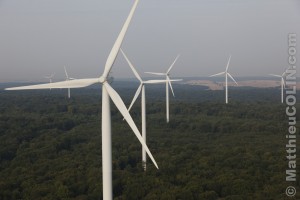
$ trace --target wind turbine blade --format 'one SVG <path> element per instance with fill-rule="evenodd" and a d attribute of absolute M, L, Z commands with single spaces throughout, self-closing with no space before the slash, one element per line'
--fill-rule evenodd
<path fill-rule="evenodd" d="M 142 145 L 145 149 L 150 158 L 154 164 L 157 168 L 158 170 L 158 166 L 150 151 L 147 146 L 142 137 L 134 122 L 127 109 L 123 101 L 117 92 L 106 82 L 103 83 L 103 84 L 112 100 L 116 106 L 127 122 Z"/>
<path fill-rule="evenodd" d="M 120 49 L 121 52 L 129 65 L 137 79 L 141 82 L 142 82 L 142 80 L 138 73 L 128 58 L 122 49 Z"/>
<path fill-rule="evenodd" d="M 114 44 L 108 57 L 105 66 L 104 71 L 102 76 L 105 77 L 107 77 L 110 71 L 112 66 L 114 63 L 120 48 L 127 31 L 128 28 L 139 1 L 140 0 L 135 0 L 135 2 L 124 24 L 121 30 L 117 39 Z"/>
<path fill-rule="evenodd" d="M 97 78 L 93 78 L 91 79 L 78 79 L 74 80 L 57 82 L 53 83 L 41 84 L 25 86 L 16 87 L 8 88 L 4 89 L 7 90 L 24 90 L 41 89 L 47 89 L 52 88 L 50 89 L 65 88 L 80 88 L 89 86 L 98 82 L 99 82 L 99 79 Z"/>
<path fill-rule="evenodd" d="M 227 73 L 230 78 L 236 83 L 237 86 L 238 84 L 235 80 L 230 73 Z"/>
<path fill-rule="evenodd" d="M 226 68 L 226 73 L 228 70 L 229 64 L 231 59 L 231 55 L 230 54 Z"/>
<path fill-rule="evenodd" d="M 180 55 L 178 54 L 177 56 L 167 71 L 166 74 L 168 74 L 175 64 Z"/>
<path fill-rule="evenodd" d="M 142 87 L 143 84 L 141 83 L 137 90 L 133 99 L 128 109 L 128 111 L 130 111 L 132 107 L 135 102 L 141 91 Z"/>
<path fill-rule="evenodd" d="M 182 81 L 184 79 L 169 79 L 169 81 L 174 82 Z"/>
<path fill-rule="evenodd" d="M 64 69 L 67 81 L 69 78 L 69 77 L 65 66 L 64 65 Z"/>
<path fill-rule="evenodd" d="M 168 81 L 166 80 L 146 80 L 148 81 L 143 81 L 144 84 L 154 84 L 165 83 Z"/>
<path fill-rule="evenodd" d="M 283 78 L 286 74 L 288 69 L 289 71 L 291 68 L 291 66 L 289 66 L 289 68 L 288 66 L 282 74 L 282 76 Z"/>
<path fill-rule="evenodd" d="M 175 96 L 172 86 L 169 76 L 167 76 L 167 80 L 172 92 L 173 96 L 174 98 Z"/>
<path fill-rule="evenodd" d="M 165 76 L 166 74 L 167 73 L 163 73 L 149 72 L 144 72 L 144 73 L 157 75 L 161 75 Z"/>
<path fill-rule="evenodd" d="M 212 77 L 222 75 L 226 73 L 224 72 L 220 72 L 222 73 L 218 73 L 210 76 L 208 77 Z"/>
<path fill-rule="evenodd" d="M 268 74 L 271 76 L 282 78 L 282 76 L 274 74 Z"/>
<path fill-rule="evenodd" d="M 164 83 L 168 82 L 168 80 L 146 80 L 148 81 L 143 81 L 144 84 L 153 84 Z M 170 79 L 169 81 L 172 82 L 182 81 L 182 79 L 171 79 L 173 80 Z"/>

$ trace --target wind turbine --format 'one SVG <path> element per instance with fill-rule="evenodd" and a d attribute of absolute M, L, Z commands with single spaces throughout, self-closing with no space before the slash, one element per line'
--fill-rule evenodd
<path fill-rule="evenodd" d="M 6 88 L 6 90 L 18 90 L 37 89 L 60 88 L 79 88 L 86 87 L 98 83 L 102 84 L 102 159 L 103 181 L 103 200 L 113 200 L 112 185 L 112 161 L 111 126 L 110 103 L 110 98 L 123 116 L 146 151 L 154 164 L 158 168 L 157 164 L 152 155 L 150 151 L 142 138 L 139 131 L 136 126 L 125 105 L 123 101 L 119 95 L 110 85 L 107 81 L 108 75 L 116 58 L 134 13 L 138 4 L 139 0 L 135 0 L 134 4 L 130 12 L 128 17 L 125 22 L 118 37 L 115 42 L 109 55 L 106 62 L 103 74 L 98 78 L 78 79 L 53 83 L 25 86 L 9 88 Z"/>
<path fill-rule="evenodd" d="M 142 129 L 142 136 L 144 140 L 145 144 L 146 142 L 146 108 L 145 89 L 145 84 L 151 84 L 168 83 L 168 81 L 181 81 L 179 80 L 151 80 L 143 81 L 131 62 L 126 55 L 122 49 L 120 49 L 120 50 L 130 67 L 136 77 L 140 82 L 140 84 L 130 105 L 128 109 L 128 111 L 130 111 L 138 96 L 142 93 L 141 98 L 141 103 Z M 146 171 L 146 152 L 144 147 L 142 147 L 142 161 L 144 170 Z"/>
<path fill-rule="evenodd" d="M 286 71 L 285 71 L 281 74 L 283 75 L 269 74 L 270 75 L 276 77 L 282 78 L 281 79 L 281 103 L 285 102 L 284 101 L 284 96 L 283 92 L 284 94 L 285 82 L 284 78 L 286 74 Z"/>
<path fill-rule="evenodd" d="M 211 77 L 217 76 L 225 74 L 225 99 L 227 105 L 228 102 L 228 75 L 236 84 L 237 85 L 238 85 L 234 78 L 232 76 L 228 71 L 229 64 L 230 62 L 231 56 L 230 54 L 226 68 L 227 69 L 223 72 L 215 74 L 210 76 Z"/>
<path fill-rule="evenodd" d="M 180 55 L 177 55 L 177 56 L 169 68 L 166 73 L 147 72 L 145 72 L 145 73 L 157 75 L 164 76 L 166 76 L 166 82 L 167 80 L 166 85 L 166 120 L 168 124 L 169 122 L 169 89 L 168 85 L 170 86 L 173 96 L 174 97 L 175 97 L 173 89 L 171 83 L 169 75 L 170 75 L 170 72 Z M 180 81 L 182 80 L 181 78 Z"/>
<path fill-rule="evenodd" d="M 76 79 L 74 78 L 69 77 L 65 66 L 64 65 L 64 69 L 66 77 L 66 81 L 72 80 Z M 70 98 L 70 88 L 68 88 L 68 98 Z"/>
<path fill-rule="evenodd" d="M 54 77 L 55 73 L 53 73 L 49 76 L 45 76 L 46 79 L 49 79 L 49 83 L 52 83 L 52 78 Z M 50 88 L 49 88 L 50 90 L 52 89 Z"/>
<path fill-rule="evenodd" d="M 46 79 L 49 79 L 49 83 L 52 83 L 52 78 L 54 77 L 55 73 L 53 73 L 49 76 L 45 76 Z"/>

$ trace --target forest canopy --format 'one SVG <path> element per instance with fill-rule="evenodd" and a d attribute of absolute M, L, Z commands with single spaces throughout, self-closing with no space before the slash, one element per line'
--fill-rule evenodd
<path fill-rule="evenodd" d="M 178 86 L 175 90 L 177 98 L 171 98 L 170 109 L 170 124 L 165 121 L 165 102 L 163 90 L 156 91 L 156 87 L 147 89 L 147 144 L 160 167 L 158 171 L 148 158 L 147 172 L 143 171 L 141 160 L 141 146 L 129 127 L 112 103 L 113 185 L 114 199 L 121 200 L 160 199 L 171 200 L 188 199 L 223 200 L 284 199 L 286 186 L 285 173 L 287 166 L 285 147 L 286 142 L 287 120 L 285 113 L 285 105 L 279 103 L 279 89 L 247 89 L 230 91 L 230 103 L 226 106 L 223 101 L 224 91 L 196 91 L 196 87 Z M 66 91 L 48 91 L 0 92 L 0 200 L 22 199 L 102 199 L 101 126 L 101 91 L 93 88 L 85 90 L 73 90 L 71 99 L 66 98 Z M 139 129 L 141 128 L 140 104 L 138 100 L 131 113 Z M 133 87 L 125 93 L 120 92 L 128 106 L 135 91 Z M 295 106 L 300 109 L 299 103 Z M 299 128 L 299 120 L 296 127 Z M 296 184 L 299 186 L 299 178 Z"/>

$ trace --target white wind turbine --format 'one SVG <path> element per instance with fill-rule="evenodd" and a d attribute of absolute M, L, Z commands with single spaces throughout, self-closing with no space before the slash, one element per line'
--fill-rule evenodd
<path fill-rule="evenodd" d="M 103 74 L 98 78 L 77 79 L 73 80 L 57 82 L 56 83 L 42 84 L 28 86 L 24 86 L 11 88 L 6 88 L 6 90 L 18 90 L 37 89 L 60 88 L 80 88 L 89 86 L 93 84 L 98 83 L 102 84 L 102 159 L 103 181 L 103 200 L 113 200 L 112 185 L 112 157 L 111 134 L 111 126 L 110 103 L 110 97 L 115 105 L 123 116 L 146 151 L 156 167 L 158 168 L 157 164 L 154 159 L 150 151 L 141 136 L 139 131 L 136 126 L 125 105 L 123 101 L 119 95 L 110 85 L 107 81 L 108 75 L 117 56 L 119 50 L 124 38 L 133 15 L 139 1 L 140 0 L 135 0 L 134 4 L 130 12 L 128 17 L 125 22 L 117 39 L 107 59 L 104 70 Z"/>
<path fill-rule="evenodd" d="M 170 75 L 170 72 L 180 55 L 178 55 L 175 59 L 174 61 L 169 68 L 166 73 L 147 72 L 145 72 L 145 73 L 157 75 L 166 76 L 166 82 L 167 80 L 166 85 L 166 120 L 168 124 L 169 121 L 169 86 L 170 86 L 173 96 L 174 97 L 175 97 L 173 89 L 171 83 L 169 75 Z M 182 80 L 181 78 L 180 81 Z"/>
<path fill-rule="evenodd" d="M 140 94 L 141 93 L 142 93 L 141 98 L 141 108 L 142 126 L 142 136 L 144 140 L 145 144 L 146 142 L 146 108 L 145 89 L 145 84 L 151 84 L 168 83 L 168 81 L 181 81 L 179 80 L 151 80 L 143 81 L 142 79 L 122 49 L 120 49 L 121 52 L 132 70 L 137 79 L 140 81 L 140 84 L 130 105 L 128 109 L 128 111 L 130 111 L 133 105 Z M 144 147 L 142 147 L 142 161 L 144 170 L 146 171 L 146 152 Z"/>
<path fill-rule="evenodd" d="M 54 77 L 55 73 L 53 73 L 49 76 L 45 76 L 46 79 L 49 79 L 49 83 L 52 83 L 52 78 Z"/>
<path fill-rule="evenodd" d="M 228 72 L 229 62 L 230 64 L 231 54 L 228 60 L 227 67 L 226 65 L 226 70 L 223 72 L 215 74 L 210 76 L 211 77 L 217 76 L 225 74 L 225 101 L 227 105 L 228 102 L 228 75 L 236 84 L 237 85 L 238 85 L 234 78 L 233 79 L 232 75 Z"/>
<path fill-rule="evenodd" d="M 66 78 L 66 81 L 72 80 L 76 79 L 74 78 L 69 77 L 65 66 L 64 67 L 65 74 Z M 68 88 L 68 98 L 70 98 L 70 88 Z"/>
<path fill-rule="evenodd" d="M 270 75 L 276 77 L 282 78 L 281 79 L 281 103 L 285 102 L 284 101 L 284 94 L 285 82 L 284 78 L 286 74 L 286 71 L 285 71 L 281 74 L 283 75 L 269 74 Z"/>
<path fill-rule="evenodd" d="M 49 76 L 45 76 L 46 79 L 49 79 L 49 83 L 52 83 L 52 79 L 55 75 L 55 73 L 53 73 Z M 50 90 L 52 89 L 50 88 L 49 88 Z"/>

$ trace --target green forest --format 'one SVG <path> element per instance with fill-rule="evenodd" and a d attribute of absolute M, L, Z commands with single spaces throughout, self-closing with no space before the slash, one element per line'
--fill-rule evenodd
<path fill-rule="evenodd" d="M 201 90 L 197 87 L 174 86 L 176 98 L 170 98 L 170 123 L 166 123 L 165 114 L 165 99 L 163 87 L 159 90 L 155 87 L 147 88 L 147 144 L 158 164 L 158 171 L 148 158 L 147 172 L 143 171 L 141 160 L 141 145 L 115 106 L 111 102 L 112 114 L 113 178 L 114 200 L 255 200 L 300 199 L 300 186 L 299 169 L 297 173 L 297 184 L 299 191 L 295 198 L 288 198 L 284 192 L 288 184 L 285 180 L 286 176 L 287 162 L 285 149 L 288 119 L 285 113 L 286 106 L 280 103 L 280 89 L 234 89 L 230 91 L 230 101 L 228 105 L 224 105 L 224 91 L 213 91 Z M 28 91 L 10 92 L 0 90 L 0 200 L 58 200 L 62 199 L 97 200 L 102 199 L 101 136 L 101 88 L 91 88 L 84 90 L 72 90 L 72 97 L 68 100 L 66 90 Z M 138 100 L 132 109 L 131 114 L 139 129 L 141 128 L 140 101 Z M 131 87 L 119 94 L 128 106 L 133 97 L 136 87 Z M 299 121 L 300 105 L 297 102 L 297 118 Z M 297 129 L 300 123 L 297 120 Z"/>

